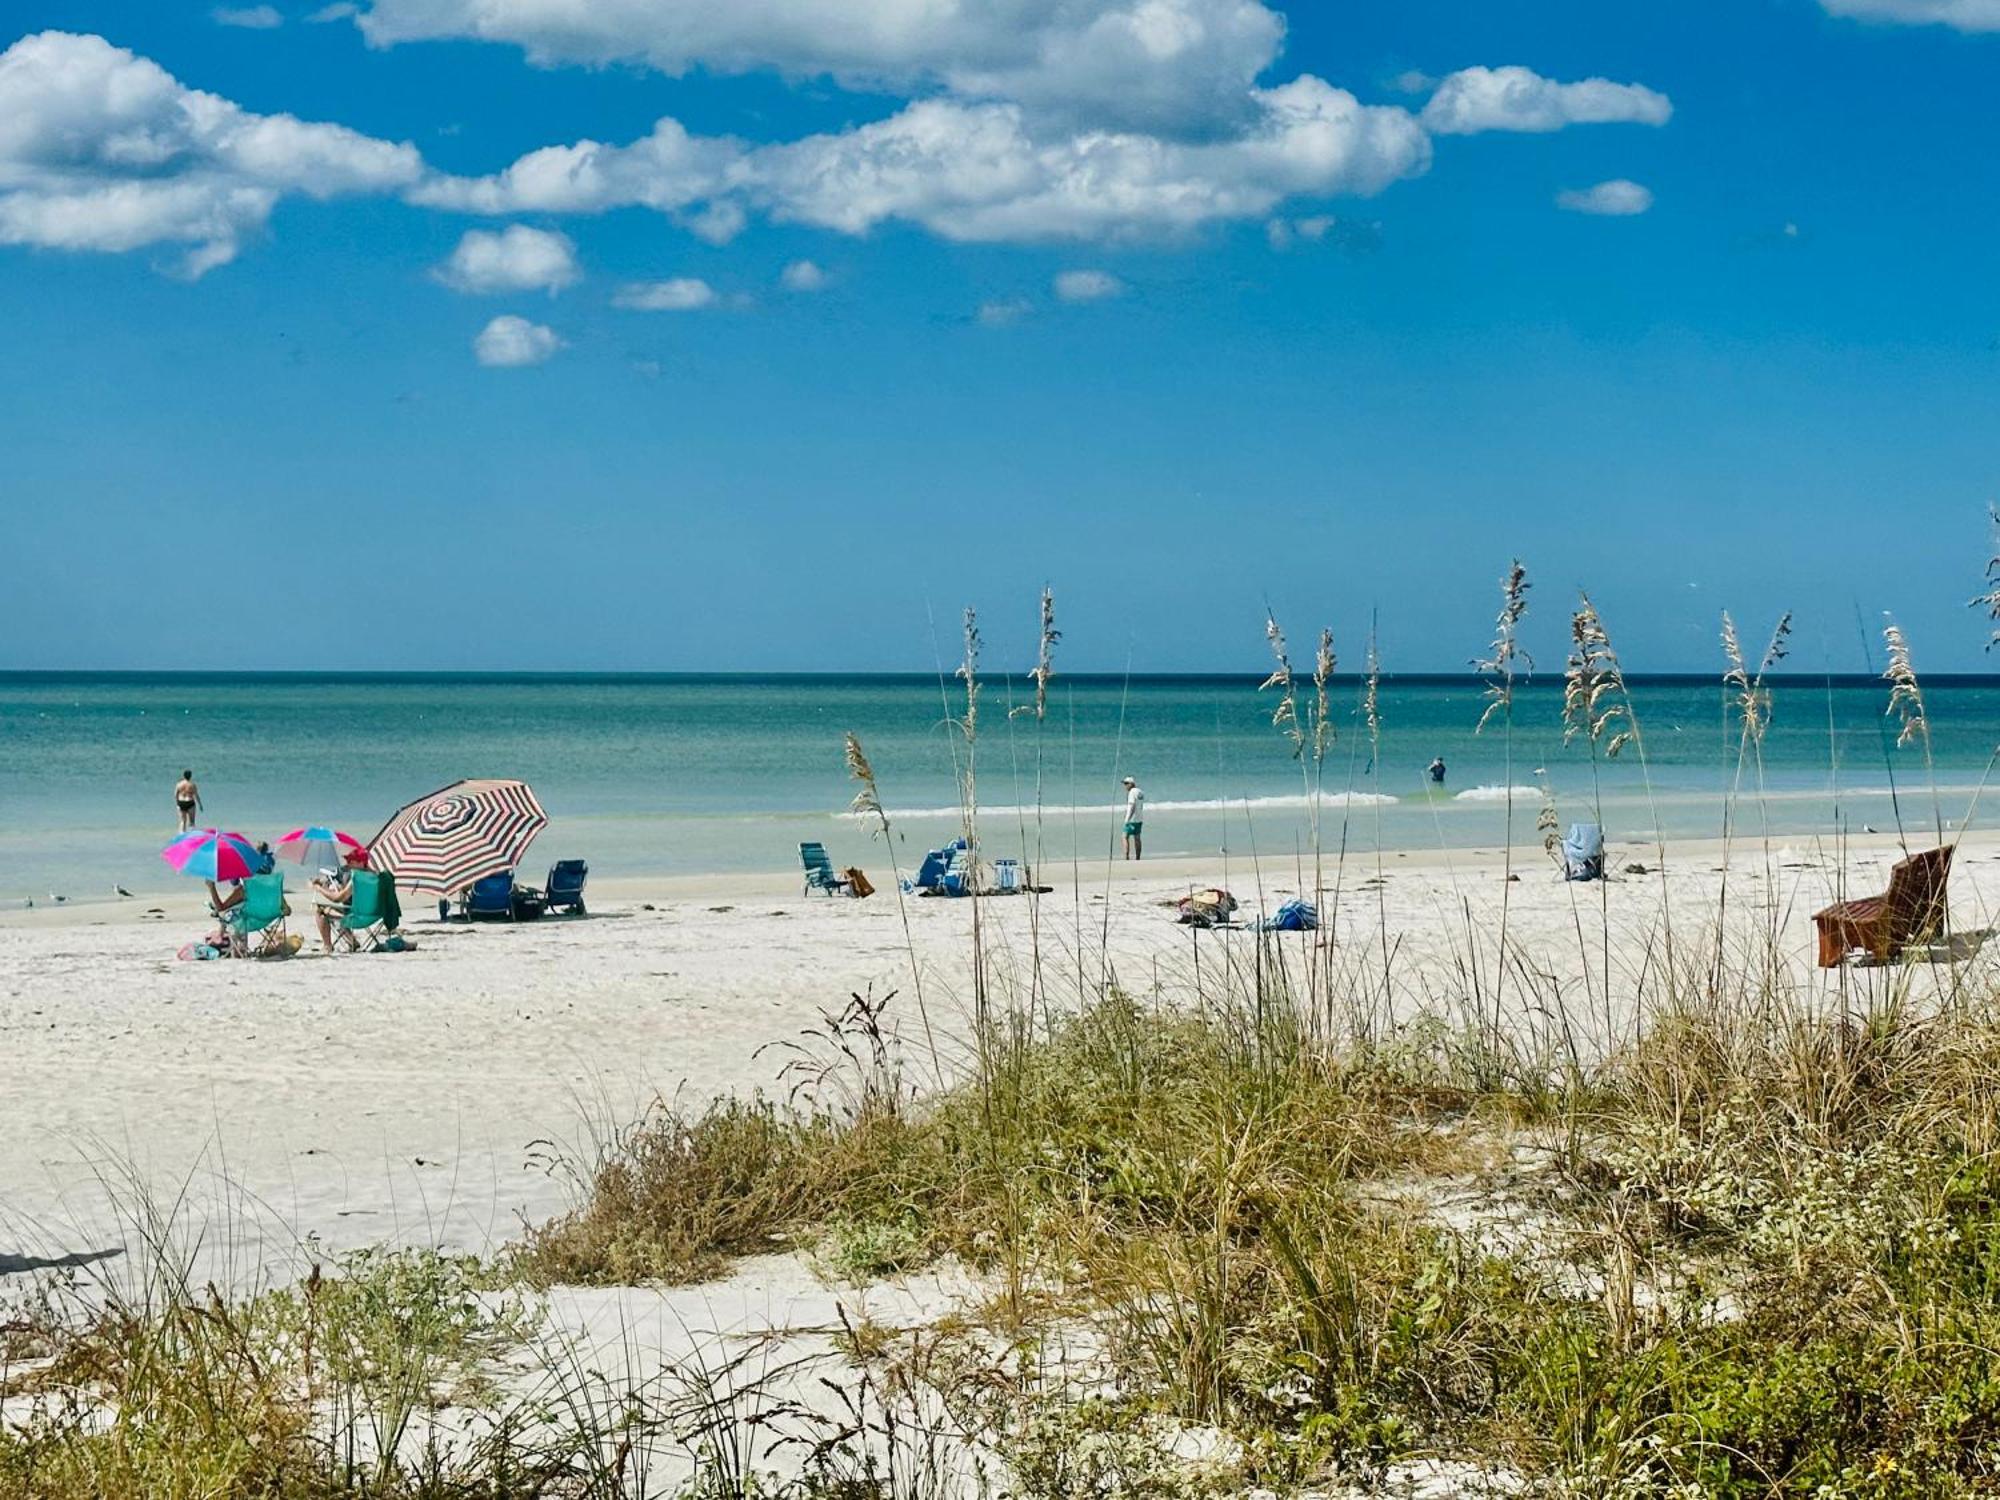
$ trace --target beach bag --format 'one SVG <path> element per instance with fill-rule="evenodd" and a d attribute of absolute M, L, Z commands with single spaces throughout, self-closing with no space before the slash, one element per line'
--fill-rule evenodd
<path fill-rule="evenodd" d="M 864 898 L 873 894 L 875 889 L 863 872 L 857 867 L 848 867 L 844 872 L 850 894 L 857 898 Z"/>
<path fill-rule="evenodd" d="M 222 950 L 206 942 L 191 942 L 180 948 L 177 956 L 180 961 L 202 961 L 218 959 L 223 956 Z"/>
<path fill-rule="evenodd" d="M 1232 894 L 1220 888 L 1210 888 L 1193 892 L 1178 903 L 1178 920 L 1184 924 L 1199 927 L 1213 927 L 1225 925 L 1239 906 Z"/>

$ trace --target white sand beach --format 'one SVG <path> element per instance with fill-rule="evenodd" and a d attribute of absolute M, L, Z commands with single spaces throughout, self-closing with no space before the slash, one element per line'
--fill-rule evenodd
<path fill-rule="evenodd" d="M 422 905 L 407 913 L 418 951 L 271 961 L 177 962 L 174 950 L 203 927 L 197 884 L 179 896 L 0 915 L 0 1054 L 5 1056 L 5 1129 L 0 1131 L 0 1269 L 117 1247 L 107 1193 L 129 1199 L 135 1179 L 203 1226 L 203 1258 L 232 1281 L 287 1274 L 308 1237 L 332 1248 L 393 1242 L 489 1251 L 566 1205 L 571 1184 L 551 1162 L 589 1158 L 594 1141 L 636 1120 L 655 1096 L 696 1101 L 728 1091 L 779 1090 L 785 1043 L 856 991 L 893 992 L 912 1077 L 928 1076 L 912 976 L 913 950 L 946 1068 L 966 1028 L 971 901 L 803 898 L 791 874 L 593 882 L 589 917 L 514 924 L 439 924 Z M 1194 885 L 1227 884 L 1253 917 L 1301 889 L 1300 871 L 1184 861 L 1045 871 L 1051 895 L 982 901 L 978 909 L 995 974 L 1023 973 L 1038 942 L 1053 996 L 1074 992 L 1058 976 L 1109 969 L 1132 992 L 1172 1000 L 1252 951 L 1252 933 L 1197 932 L 1175 924 L 1170 903 Z M 1564 885 L 1539 849 L 1517 850 L 1508 913 L 1514 987 L 1526 1011 L 1559 994 L 1581 1032 L 1620 1026 L 1641 962 L 1657 962 L 1663 909 L 1680 919 L 1683 938 L 1714 919 L 1722 848 L 1689 842 L 1669 851 L 1665 902 L 1654 846 L 1613 845 L 1603 887 Z M 1491 966 L 1503 885 L 1498 851 L 1383 855 L 1350 855 L 1339 879 L 1337 962 L 1377 970 L 1387 948 L 1399 1011 L 1449 1007 L 1473 963 Z M 1810 913 L 1835 896 L 1882 890 L 1897 847 L 1879 836 L 1846 847 L 1738 842 L 1729 901 L 1746 933 L 1763 929 L 1775 904 L 1780 947 L 1802 980 L 1859 995 L 1889 982 L 1889 970 L 1814 970 Z M 1967 974 L 2000 895 L 2000 840 L 1971 837 L 1960 850 L 1950 889 L 1958 961 L 1936 972 Z M 1611 926 L 1613 1018 L 1604 1022 L 1602 995 L 1600 911 Z"/>

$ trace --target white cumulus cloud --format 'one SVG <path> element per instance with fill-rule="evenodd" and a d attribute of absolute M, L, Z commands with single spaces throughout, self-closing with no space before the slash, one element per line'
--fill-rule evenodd
<path fill-rule="evenodd" d="M 785 289 L 796 292 L 815 292 L 824 288 L 830 279 L 827 274 L 816 262 L 801 259 L 788 264 L 781 273 L 780 282 Z"/>
<path fill-rule="evenodd" d="M 1018 101 L 1053 117 L 1134 128 L 1175 128 L 1245 113 L 1247 89 L 1277 57 L 1284 35 L 1283 17 L 1260 0 L 1008 0 L 960 3 L 949 0 L 612 0 L 377 0 L 357 21 L 374 45 L 462 37 L 518 45 L 537 64 L 639 62 L 676 77 L 697 67 L 721 74 L 768 70 L 795 77 L 827 76 L 852 87 Z"/>
<path fill-rule="evenodd" d="M 1862 19 L 1911 24 L 1939 24 L 1968 32 L 2000 31 L 2000 0 L 1821 0 L 1828 13 Z"/>
<path fill-rule="evenodd" d="M 499 368 L 523 367 L 543 363 L 565 345 L 553 329 L 516 315 L 500 315 L 491 320 L 476 337 L 473 343 L 475 356 L 481 365 Z"/>
<path fill-rule="evenodd" d="M 1186 232 L 1217 221 L 1259 217 L 1294 194 L 1371 194 L 1428 168 L 1430 140 L 1407 110 L 1366 105 L 1322 80 L 1308 76 L 1251 95 L 1255 116 L 1236 133 L 1192 143 L 1118 130 L 1043 134 L 1016 104 L 920 100 L 879 122 L 786 143 L 750 147 L 728 138 L 695 137 L 670 118 L 630 147 L 588 141 L 534 151 L 489 178 L 433 178 L 412 195 L 417 202 L 478 212 L 595 212 L 644 205 L 691 223 L 722 205 L 748 206 L 777 219 L 859 235 L 886 221 L 910 222 L 952 240 L 1003 242 L 1104 239 Z"/>
<path fill-rule="evenodd" d="M 242 29 L 265 30 L 281 27 L 284 21 L 283 14 L 268 3 L 245 7 L 218 6 L 210 12 L 211 18 L 218 24 Z"/>
<path fill-rule="evenodd" d="M 1667 96 L 1639 84 L 1622 84 L 1596 77 L 1573 83 L 1559 83 L 1520 66 L 1479 67 L 1455 71 L 1442 81 L 1421 114 L 1422 124 L 1432 134 L 1459 135 L 1489 131 L 1546 132 L 1577 124 L 1635 123 L 1659 126 L 1671 119 L 1672 105 Z"/>
<path fill-rule="evenodd" d="M 1053 290 L 1060 300 L 1072 302 L 1086 302 L 1103 300 L 1120 296 L 1126 290 L 1125 285 L 1118 277 L 1099 269 L 1074 269 L 1058 273 L 1053 280 Z"/>
<path fill-rule="evenodd" d="M 552 294 L 576 282 L 581 275 L 572 241 L 561 233 L 514 224 L 499 232 L 467 231 L 451 255 L 434 273 L 443 284 L 467 294 L 490 294 L 544 289 Z"/>
<path fill-rule="evenodd" d="M 1615 179 L 1599 183 L 1587 189 L 1565 191 L 1558 194 L 1557 203 L 1563 210 L 1601 216 L 1631 216 L 1645 213 L 1653 204 L 1653 194 L 1646 187 L 1626 179 Z"/>
<path fill-rule="evenodd" d="M 417 182 L 424 168 L 414 147 L 371 138 L 337 125 L 303 122 L 290 115 L 257 115 L 215 95 L 184 87 L 159 66 L 97 36 L 50 31 L 21 38 L 0 54 L 0 243 L 70 250 L 127 251 L 160 244 L 184 246 L 179 269 L 193 276 L 233 259 L 245 238 L 261 231 L 278 199 L 292 192 L 318 198 L 401 190 Z"/>
<path fill-rule="evenodd" d="M 694 311 L 714 306 L 718 301 L 718 295 L 708 282 L 698 278 L 673 278 L 659 281 L 631 283 L 621 287 L 614 297 L 615 304 L 622 308 L 645 311 Z"/>

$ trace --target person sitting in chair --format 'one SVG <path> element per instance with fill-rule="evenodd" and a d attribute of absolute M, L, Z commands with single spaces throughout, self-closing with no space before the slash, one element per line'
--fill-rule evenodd
<path fill-rule="evenodd" d="M 310 886 L 315 900 L 315 921 L 325 952 L 330 955 L 334 950 L 338 924 L 348 911 L 353 898 L 352 871 L 364 863 L 364 858 L 351 850 L 339 871 L 324 868 Z"/>

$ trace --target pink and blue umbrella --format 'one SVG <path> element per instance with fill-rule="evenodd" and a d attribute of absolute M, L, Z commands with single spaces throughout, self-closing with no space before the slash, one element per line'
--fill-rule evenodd
<path fill-rule="evenodd" d="M 240 833 L 205 829 L 191 831 L 176 838 L 162 852 L 162 858 L 171 867 L 183 874 L 211 880 L 241 881 L 259 872 L 263 861 L 255 846 Z"/>
<path fill-rule="evenodd" d="M 350 862 L 367 864 L 368 848 L 349 834 L 326 825 L 308 825 L 284 834 L 277 842 L 273 852 L 275 857 L 309 868 L 334 868 Z"/>

